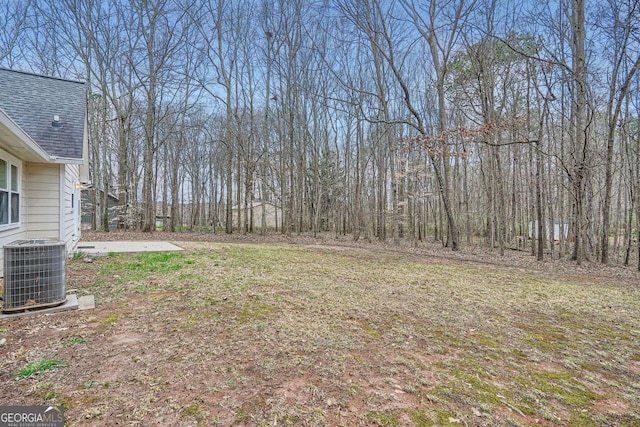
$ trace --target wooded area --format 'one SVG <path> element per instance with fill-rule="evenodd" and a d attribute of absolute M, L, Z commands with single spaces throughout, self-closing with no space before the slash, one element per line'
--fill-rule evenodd
<path fill-rule="evenodd" d="M 216 232 L 265 233 L 268 227 L 266 206 L 275 206 L 276 231 L 283 233 L 328 232 L 350 235 L 353 239 L 436 240 L 455 250 L 461 245 L 482 244 L 502 253 L 509 248 L 525 249 L 540 259 L 546 256 L 631 264 L 640 242 L 640 26 L 639 0 L 559 1 L 452 0 L 216 1 L 142 0 L 102 2 L 91 0 L 0 0 L 0 66 L 88 81 L 91 180 L 97 196 L 92 227 L 107 230 L 110 218 L 118 218 L 118 227 L 153 231 L 159 217 L 165 230 L 206 229 Z M 568 223 L 568 232 L 554 237 L 554 224 Z M 107 209 L 109 193 L 118 197 L 118 209 Z"/>

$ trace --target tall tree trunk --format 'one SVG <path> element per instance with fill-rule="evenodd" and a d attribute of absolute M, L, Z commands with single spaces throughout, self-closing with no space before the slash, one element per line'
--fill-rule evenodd
<path fill-rule="evenodd" d="M 573 28 L 572 39 L 572 53 L 573 65 L 572 72 L 575 91 L 573 103 L 573 112 L 575 123 L 572 152 L 573 166 L 571 173 L 572 187 L 574 194 L 574 220 L 575 228 L 573 257 L 579 266 L 587 255 L 588 228 L 587 219 L 587 196 L 589 150 L 587 110 L 588 106 L 587 93 L 587 73 L 585 43 L 585 0 L 572 0 L 571 23 Z"/>
<path fill-rule="evenodd" d="M 612 75 L 611 88 L 608 106 L 608 120 L 607 147 L 605 165 L 605 192 L 602 215 L 603 221 L 602 239 L 601 244 L 602 251 L 601 256 L 601 262 L 605 264 L 609 262 L 609 242 L 611 201 L 612 195 L 614 142 L 619 118 L 624 100 L 628 94 L 632 80 L 636 72 L 640 67 L 640 57 L 639 55 L 627 75 L 621 87 L 614 106 L 614 100 L 616 97 L 616 80 L 617 80 L 620 62 L 616 62 Z M 626 44 L 621 55 L 622 58 L 626 52 Z"/>

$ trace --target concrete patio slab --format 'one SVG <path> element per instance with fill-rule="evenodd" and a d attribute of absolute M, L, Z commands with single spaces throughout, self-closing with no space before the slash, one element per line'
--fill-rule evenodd
<path fill-rule="evenodd" d="M 78 298 L 79 310 L 83 310 L 94 309 L 95 307 L 95 299 L 94 295 L 86 295 Z"/>
<path fill-rule="evenodd" d="M 22 312 L 8 313 L 0 313 L 0 321 L 14 318 L 47 314 L 52 314 L 72 310 L 77 310 L 79 306 L 78 299 L 75 294 L 67 294 L 65 302 L 61 305 L 54 307 L 21 311 Z"/>
<path fill-rule="evenodd" d="M 81 252 L 88 255 L 107 255 L 111 253 L 152 252 L 179 251 L 183 251 L 184 249 L 169 242 L 155 241 L 120 241 L 84 242 L 80 241 L 76 247 L 76 252 Z"/>

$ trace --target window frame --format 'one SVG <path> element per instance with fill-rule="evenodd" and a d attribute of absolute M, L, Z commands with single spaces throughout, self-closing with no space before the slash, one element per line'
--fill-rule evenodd
<path fill-rule="evenodd" d="M 5 175 L 6 181 L 6 188 L 0 188 L 0 192 L 6 193 L 7 201 L 7 224 L 0 224 L 0 231 L 18 228 L 21 226 L 22 206 L 22 162 L 14 157 L 5 152 L 0 150 L 0 159 L 6 163 Z M 14 195 L 17 196 L 17 221 L 12 221 L 12 212 Z M 16 170 L 16 178 L 15 192 L 13 189 L 13 175 L 12 171 L 15 166 Z"/>

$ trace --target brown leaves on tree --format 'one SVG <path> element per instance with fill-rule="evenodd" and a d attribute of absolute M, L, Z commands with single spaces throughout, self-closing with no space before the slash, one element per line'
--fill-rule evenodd
<path fill-rule="evenodd" d="M 465 149 L 454 151 L 450 151 L 448 147 L 456 142 L 467 141 L 471 142 L 488 144 L 487 140 L 489 135 L 496 132 L 500 132 L 510 127 L 523 125 L 525 119 L 517 117 L 511 120 L 506 120 L 498 122 L 489 122 L 478 127 L 472 128 L 461 126 L 450 128 L 438 134 L 421 134 L 409 138 L 405 138 L 402 142 L 406 151 L 416 150 L 425 152 L 431 155 L 446 155 L 454 157 L 466 158 L 471 152 Z M 509 145 L 513 143 L 528 143 L 534 141 L 513 141 L 501 145 Z"/>

